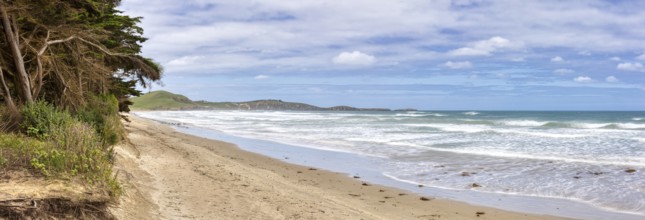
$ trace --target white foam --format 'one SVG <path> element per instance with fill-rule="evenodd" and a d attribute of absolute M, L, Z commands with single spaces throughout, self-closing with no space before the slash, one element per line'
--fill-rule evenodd
<path fill-rule="evenodd" d="M 584 163 L 598 165 L 609 165 L 632 166 L 645 167 L 645 161 L 638 161 L 628 160 L 616 158 L 615 159 L 607 158 L 603 160 L 599 160 L 596 158 L 591 159 L 575 158 L 569 158 L 560 156 L 544 155 L 539 155 L 522 153 L 510 152 L 502 150 L 478 149 L 449 149 L 435 148 L 431 148 L 434 150 L 458 153 L 467 154 L 487 156 L 495 157 L 510 158 L 518 158 L 538 160 L 551 161 L 559 161 L 571 163 Z"/>
<path fill-rule="evenodd" d="M 532 131 L 518 130 L 514 130 L 498 129 L 500 130 L 496 130 L 496 132 L 514 134 L 519 134 L 533 136 L 541 137 L 554 138 L 576 138 L 587 137 L 590 135 L 577 134 L 573 134 L 553 133 L 538 132 Z"/>
<path fill-rule="evenodd" d="M 593 129 L 596 129 L 606 127 L 612 125 L 611 123 L 585 123 L 580 122 L 576 123 L 572 123 L 571 126 L 574 128 Z"/>
<path fill-rule="evenodd" d="M 401 117 L 399 116 L 414 117 L 421 117 L 425 116 L 424 114 L 412 113 L 399 113 L 394 116 L 398 116 Z"/>
<path fill-rule="evenodd" d="M 410 184 L 415 185 L 427 185 L 412 180 L 402 179 L 395 176 L 386 172 L 383 172 L 382 175 L 396 181 Z M 446 189 L 455 190 L 455 188 L 451 188 L 438 186 L 433 185 L 432 187 L 434 187 L 442 189 Z"/>
<path fill-rule="evenodd" d="M 645 143 L 645 138 L 632 138 L 632 139 L 642 143 Z"/>
<path fill-rule="evenodd" d="M 429 124 L 425 126 L 435 128 L 445 131 L 452 132 L 476 133 L 479 132 L 483 132 L 492 129 L 488 126 L 480 125 L 472 125 L 452 124 Z"/>
<path fill-rule="evenodd" d="M 582 122 L 560 122 L 557 124 L 563 124 L 562 128 L 566 128 L 589 129 L 640 129 L 645 128 L 645 124 L 627 123 L 604 123 Z M 544 124 L 542 126 L 550 124 L 552 122 L 549 122 Z"/>
<path fill-rule="evenodd" d="M 481 114 L 478 112 L 471 111 L 469 112 L 465 112 L 462 114 L 466 115 L 473 116 Z"/>
<path fill-rule="evenodd" d="M 589 129 L 645 129 L 645 124 L 631 123 L 600 123 L 580 122 L 576 122 L 572 123 L 569 123 L 570 127 L 574 128 Z"/>
<path fill-rule="evenodd" d="M 619 123 L 617 124 L 616 124 L 619 128 L 632 129 L 645 129 L 645 124 L 627 123 Z"/>
<path fill-rule="evenodd" d="M 513 126 L 528 127 L 535 127 L 542 126 L 550 122 L 539 121 L 529 120 L 511 120 L 509 121 L 505 121 L 499 122 L 503 125 Z"/>

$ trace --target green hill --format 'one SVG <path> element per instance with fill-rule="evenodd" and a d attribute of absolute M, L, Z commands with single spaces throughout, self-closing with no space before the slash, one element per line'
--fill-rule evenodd
<path fill-rule="evenodd" d="M 196 107 L 192 100 L 182 95 L 176 94 L 161 90 L 162 91 L 154 91 L 143 95 L 138 97 L 131 98 L 131 100 L 134 104 L 130 107 L 134 110 L 173 110 L 190 109 Z"/>
<path fill-rule="evenodd" d="M 175 94 L 165 91 L 155 91 L 130 99 L 134 103 L 131 108 L 134 110 L 198 110 L 202 109 L 225 110 L 261 110 L 284 111 L 390 111 L 389 109 L 377 108 L 358 108 L 347 106 L 340 106 L 325 108 L 302 103 L 290 102 L 285 102 L 281 100 L 260 100 L 244 102 L 219 102 L 193 101 L 183 95 Z"/>

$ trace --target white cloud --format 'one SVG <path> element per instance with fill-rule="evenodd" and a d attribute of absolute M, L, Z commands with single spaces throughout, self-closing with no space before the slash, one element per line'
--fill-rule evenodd
<path fill-rule="evenodd" d="M 589 77 L 585 76 L 579 76 L 573 79 L 575 82 L 584 83 L 590 82 L 594 81 Z"/>
<path fill-rule="evenodd" d="M 575 73 L 575 71 L 570 69 L 557 69 L 553 71 L 554 73 L 559 74 L 568 74 Z"/>
<path fill-rule="evenodd" d="M 642 54 L 636 57 L 636 59 L 641 60 L 645 60 L 645 53 Z"/>
<path fill-rule="evenodd" d="M 167 65 L 176 66 L 180 66 L 192 64 L 201 59 L 203 58 L 200 56 L 184 56 L 176 59 L 174 59 L 172 60 L 167 63 Z"/>
<path fill-rule="evenodd" d="M 605 81 L 611 83 L 620 81 L 617 79 L 619 78 L 617 78 L 614 76 L 609 76 L 607 77 L 606 77 Z"/>
<path fill-rule="evenodd" d="M 519 49 L 523 47 L 522 43 L 515 42 L 511 42 L 510 40 L 497 36 L 486 40 L 478 41 L 473 43 L 468 47 L 464 47 L 453 50 L 449 52 L 450 55 L 457 56 L 488 56 L 497 51 L 506 50 L 514 50 Z"/>
<path fill-rule="evenodd" d="M 558 56 L 554 57 L 549 60 L 552 62 L 560 63 L 558 62 L 563 62 L 565 61 L 562 57 Z"/>
<path fill-rule="evenodd" d="M 374 56 L 360 52 L 361 51 L 354 51 L 352 52 L 343 52 L 336 56 L 332 59 L 332 62 L 336 64 L 347 65 L 365 65 L 363 66 L 371 65 L 375 63 L 376 59 Z"/>
<path fill-rule="evenodd" d="M 592 53 L 586 50 L 582 51 L 579 51 L 578 53 L 579 55 L 588 56 L 592 55 Z"/>
<path fill-rule="evenodd" d="M 491 51 L 484 50 L 475 48 L 465 47 L 463 48 L 461 48 L 450 51 L 449 54 L 455 56 L 486 56 L 491 55 Z"/>
<path fill-rule="evenodd" d="M 645 71 L 645 67 L 639 62 L 633 62 L 635 63 L 628 62 L 624 62 L 626 63 L 622 63 L 618 64 L 616 68 L 619 70 L 630 71 L 639 71 L 643 72 Z"/>
<path fill-rule="evenodd" d="M 144 17 L 141 24 L 148 39 L 143 48 L 143 54 L 167 65 L 166 73 L 170 75 L 179 72 L 203 74 L 226 72 L 234 73 L 244 71 L 249 72 L 286 64 L 285 72 L 297 74 L 296 70 L 333 68 L 328 61 L 340 52 L 358 50 L 378 55 L 378 65 L 392 60 L 412 65 L 450 59 L 444 55 L 473 56 L 490 56 L 505 52 L 505 61 L 515 57 L 526 57 L 527 61 L 536 61 L 540 51 L 557 51 L 558 55 L 572 59 L 579 52 L 587 51 L 595 55 L 608 54 L 632 58 L 632 51 L 645 52 L 645 39 L 641 30 L 645 30 L 645 24 L 637 10 L 643 3 L 610 3 L 589 4 L 585 1 L 572 1 L 557 4 L 547 1 L 495 1 L 481 0 L 429 1 L 348 1 L 341 4 L 330 4 L 323 0 L 239 1 L 203 0 L 186 1 L 156 0 L 154 5 L 144 0 L 126 0 L 119 7 L 128 15 Z M 223 56 L 244 57 L 243 62 L 231 63 L 216 59 Z M 200 60 L 178 59 L 177 55 L 203 56 Z M 613 10 L 601 10 L 607 4 L 626 13 L 618 14 Z M 453 10 L 454 6 L 467 7 L 467 10 Z"/>
<path fill-rule="evenodd" d="M 612 61 L 621 61 L 621 58 L 616 56 L 612 57 L 609 59 Z"/>
<path fill-rule="evenodd" d="M 253 78 L 257 80 L 262 80 L 270 78 L 268 75 L 265 75 L 261 74 L 256 76 Z"/>
<path fill-rule="evenodd" d="M 482 0 L 452 0 L 451 4 L 457 6 L 462 7 L 466 7 L 475 5 L 479 4 L 484 1 Z"/>
<path fill-rule="evenodd" d="M 527 60 L 523 57 L 517 57 L 515 58 L 511 58 L 511 61 L 516 62 L 523 62 Z"/>
<path fill-rule="evenodd" d="M 449 61 L 445 63 L 442 65 L 451 69 L 463 69 L 472 68 L 472 63 L 468 61 L 455 62 Z"/>

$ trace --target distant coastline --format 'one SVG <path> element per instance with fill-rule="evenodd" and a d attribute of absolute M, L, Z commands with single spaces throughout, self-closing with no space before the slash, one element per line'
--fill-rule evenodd
<path fill-rule="evenodd" d="M 193 101 L 185 96 L 179 94 L 175 94 L 167 91 L 160 90 L 147 93 L 139 97 L 131 98 L 133 110 L 247 110 L 252 111 L 256 110 L 283 111 L 418 111 L 411 108 L 393 110 L 386 108 L 360 108 L 349 106 L 320 107 L 309 104 L 270 99 L 268 100 L 259 100 L 243 102 L 219 102 L 197 101 Z"/>

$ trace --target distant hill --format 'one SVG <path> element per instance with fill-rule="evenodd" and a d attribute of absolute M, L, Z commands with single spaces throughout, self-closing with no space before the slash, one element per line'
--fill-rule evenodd
<path fill-rule="evenodd" d="M 134 97 L 130 99 L 133 102 L 132 109 L 147 110 L 173 110 L 188 109 L 198 107 L 198 105 L 193 104 L 193 101 L 183 95 L 175 94 L 165 91 L 154 91 L 138 97 Z"/>
<path fill-rule="evenodd" d="M 286 111 L 390 111 L 390 109 L 382 108 L 358 108 L 347 106 L 338 106 L 326 108 L 311 105 L 302 103 L 291 102 L 287 102 L 280 100 L 260 100 L 244 102 L 219 102 L 193 101 L 183 95 L 175 94 L 165 91 L 154 91 L 138 97 L 131 98 L 133 110 L 263 110 Z"/>

